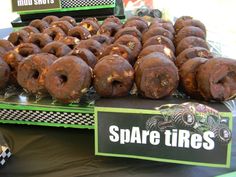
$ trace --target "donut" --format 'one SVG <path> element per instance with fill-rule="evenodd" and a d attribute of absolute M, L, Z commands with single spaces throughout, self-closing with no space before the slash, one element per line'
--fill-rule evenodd
<path fill-rule="evenodd" d="M 139 58 L 145 57 L 146 56 L 154 52 L 159 52 L 165 54 L 170 60 L 174 62 L 176 58 L 175 57 L 174 52 L 173 54 L 172 50 L 167 47 L 163 45 L 152 45 L 148 46 L 144 48 L 143 48 L 138 57 Z"/>
<path fill-rule="evenodd" d="M 23 30 L 27 32 L 28 32 L 29 35 L 33 33 L 40 33 L 40 31 L 36 28 L 32 26 L 28 26 L 24 27 L 20 30 Z"/>
<path fill-rule="evenodd" d="M 203 30 L 206 35 L 206 28 L 205 26 L 201 21 L 192 19 L 188 19 L 188 20 L 181 21 L 183 22 L 181 23 L 175 28 L 177 34 L 183 27 L 190 26 L 194 26 L 199 28 Z"/>
<path fill-rule="evenodd" d="M 97 34 L 97 32 L 99 29 L 99 25 L 97 25 L 97 23 L 91 20 L 84 20 L 78 24 L 80 25 L 78 26 L 81 26 L 85 28 L 89 31 L 91 35 L 93 35 Z"/>
<path fill-rule="evenodd" d="M 53 41 L 55 42 L 52 42 L 46 45 L 42 50 L 43 52 L 52 54 L 56 56 L 57 57 L 61 57 L 67 55 L 71 50 L 67 45 L 63 43 L 58 41 Z"/>
<path fill-rule="evenodd" d="M 78 38 L 70 36 L 68 36 L 62 39 L 58 41 L 61 42 L 65 44 L 72 49 L 74 49 L 74 48 L 78 43 L 79 45 L 80 40 Z"/>
<path fill-rule="evenodd" d="M 106 35 L 105 35 L 99 34 L 101 35 L 94 35 L 90 38 L 97 41 L 101 44 L 103 45 L 101 46 L 106 46 L 111 44 L 113 42 L 112 38 Z"/>
<path fill-rule="evenodd" d="M 165 46 L 171 49 L 173 53 L 175 52 L 175 48 L 173 43 L 169 38 L 159 35 L 152 37 L 147 40 L 143 45 L 143 49 L 144 48 L 150 45 L 160 45 L 160 44 Z"/>
<path fill-rule="evenodd" d="M 42 32 L 47 34 L 53 39 L 51 40 L 55 40 L 55 41 L 63 39 L 66 35 L 62 29 L 58 27 L 50 27 L 46 29 Z"/>
<path fill-rule="evenodd" d="M 35 34 L 31 34 L 29 37 L 29 43 L 32 43 L 38 46 L 38 47 L 42 48 L 49 43 L 53 41 L 53 40 L 48 34 L 44 33 L 33 33 Z"/>
<path fill-rule="evenodd" d="M 4 48 L 0 46 L 0 57 L 4 57 L 2 56 L 7 52 Z"/>
<path fill-rule="evenodd" d="M 182 26 L 182 23 L 187 20 L 191 20 L 194 18 L 190 16 L 182 16 L 180 17 L 175 21 L 174 28 L 177 29 L 180 27 L 178 26 Z"/>
<path fill-rule="evenodd" d="M 150 25 L 149 29 L 159 27 L 160 28 L 161 27 L 169 31 L 173 34 L 175 34 L 175 30 L 172 24 L 168 23 L 164 23 L 154 22 Z"/>
<path fill-rule="evenodd" d="M 156 23 L 165 23 L 169 24 L 173 26 L 173 23 L 171 21 L 162 19 L 163 18 L 157 18 L 159 17 L 155 18 L 151 21 L 151 22 L 150 26 Z"/>
<path fill-rule="evenodd" d="M 135 58 L 132 54 L 132 53 L 131 49 L 124 45 L 120 44 L 116 44 L 118 43 L 110 45 L 105 48 L 102 56 L 100 57 L 102 58 L 108 55 L 118 55 L 125 59 L 132 65 L 135 63 Z"/>
<path fill-rule="evenodd" d="M 10 50 L 12 51 L 8 51 L 3 57 L 3 60 L 7 63 L 10 69 L 9 73 L 10 73 L 9 79 L 9 83 L 14 85 L 18 85 L 17 82 L 17 73 L 18 67 L 20 63 L 21 62 L 25 59 L 17 52 L 13 50 Z"/>
<path fill-rule="evenodd" d="M 59 19 L 61 21 L 66 21 L 70 23 L 71 25 L 76 26 L 77 25 L 76 21 L 73 17 L 69 16 L 64 16 Z"/>
<path fill-rule="evenodd" d="M 9 41 L 15 46 L 19 45 L 20 43 L 24 43 L 28 41 L 29 33 L 23 30 L 18 30 L 20 31 L 10 33 L 9 38 L 8 36 L 8 41 Z"/>
<path fill-rule="evenodd" d="M 89 17 L 84 20 L 89 20 L 94 22 L 95 23 L 99 26 L 100 26 L 100 25 L 96 17 Z"/>
<path fill-rule="evenodd" d="M 50 26 L 54 27 L 58 27 L 62 29 L 66 35 L 67 33 L 68 35 L 68 31 L 75 26 L 71 25 L 68 21 L 55 21 L 51 23 Z"/>
<path fill-rule="evenodd" d="M 154 27 L 156 28 L 152 28 L 148 30 L 148 31 L 143 34 L 142 39 L 142 43 L 144 43 L 150 38 L 154 36 L 161 35 L 170 39 L 171 40 L 173 40 L 174 39 L 173 34 L 169 31 L 161 27 Z"/>
<path fill-rule="evenodd" d="M 43 32 L 43 30 L 49 27 L 49 24 L 45 21 L 37 19 L 36 19 L 32 21 L 31 21 L 29 25 L 30 26 L 32 26 L 36 28 L 41 32 Z"/>
<path fill-rule="evenodd" d="M 140 52 L 142 48 L 141 42 L 135 37 L 131 35 L 123 35 L 115 41 L 115 44 L 119 44 L 126 45 L 132 52 L 133 57 L 136 58 Z"/>
<path fill-rule="evenodd" d="M 202 98 L 200 93 L 198 89 L 196 77 L 196 74 L 199 66 L 203 64 L 208 60 L 205 58 L 203 58 L 197 57 L 190 60 L 189 60 L 182 65 L 179 71 L 180 80 L 180 84 L 184 89 L 185 93 L 193 98 Z"/>
<path fill-rule="evenodd" d="M 81 97 L 88 89 L 90 87 L 92 74 L 91 71 L 90 67 L 81 59 L 75 56 L 65 56 L 60 58 L 55 62 L 51 65 L 48 71 L 45 82 L 45 85 L 51 96 L 57 100 L 64 103 L 70 103 L 76 101 L 81 98 Z"/>
<path fill-rule="evenodd" d="M 142 33 L 147 31 L 148 29 L 148 24 L 145 22 L 141 20 L 138 20 L 134 19 L 132 20 L 127 20 L 125 24 L 124 23 L 124 27 L 135 27 Z"/>
<path fill-rule="evenodd" d="M 144 97 L 152 99 L 160 99 L 169 96 L 177 89 L 179 80 L 178 71 L 176 67 L 172 61 L 166 56 L 163 54 L 158 52 L 154 52 L 140 59 L 138 63 L 136 63 L 135 68 L 135 81 L 139 94 L 143 96 Z"/>
<path fill-rule="evenodd" d="M 9 41 L 8 40 L 0 39 L 0 47 L 4 48 L 6 51 L 13 50 L 14 49 L 14 45 Z"/>
<path fill-rule="evenodd" d="M 0 89 L 4 89 L 7 85 L 10 75 L 10 69 L 7 63 L 0 57 Z"/>
<path fill-rule="evenodd" d="M 119 25 L 122 25 L 122 23 L 119 18 L 118 18 L 114 16 L 110 16 L 106 18 L 103 22 L 103 24 L 111 22 L 115 23 Z"/>
<path fill-rule="evenodd" d="M 110 37 L 114 37 L 118 30 L 119 30 L 123 27 L 122 26 L 113 22 L 108 22 L 104 24 L 99 28 L 98 33 L 100 35 L 106 35 Z"/>
<path fill-rule="evenodd" d="M 133 85 L 134 81 L 134 72 L 132 67 L 128 62 L 128 61 L 123 59 L 121 56 L 117 55 L 110 55 L 103 57 L 96 65 L 94 69 L 94 87 L 97 93 L 102 97 L 120 97 L 128 95 Z"/>
<path fill-rule="evenodd" d="M 68 35 L 74 37 L 78 38 L 80 40 L 85 40 L 90 38 L 91 36 L 90 32 L 85 28 L 82 26 L 77 26 L 72 28 L 68 31 Z"/>
<path fill-rule="evenodd" d="M 138 20 L 144 22 L 148 27 L 148 24 L 146 20 L 142 17 L 138 16 L 133 16 L 129 18 L 128 18 L 126 22 L 129 22 L 134 20 Z"/>
<path fill-rule="evenodd" d="M 98 56 L 102 55 L 103 49 L 102 45 L 98 42 L 97 41 L 92 39 L 88 39 L 88 40 L 79 41 L 81 42 L 75 47 L 76 49 L 81 48 L 85 48 L 89 50 L 97 57 L 100 57 Z"/>
<path fill-rule="evenodd" d="M 24 88 L 27 92 L 33 94 L 42 95 L 47 93 L 47 89 L 45 87 L 45 78 L 47 74 L 49 66 L 57 59 L 54 55 L 50 54 L 42 53 L 38 54 L 31 55 L 19 64 L 17 74 L 17 80 L 20 86 Z"/>
<path fill-rule="evenodd" d="M 53 15 L 50 15 L 45 17 L 41 20 L 48 22 L 46 23 L 50 24 L 55 21 L 58 21 L 60 19 L 58 17 Z"/>
<path fill-rule="evenodd" d="M 183 27 L 178 33 L 175 37 L 175 43 L 177 46 L 179 42 L 183 39 L 190 36 L 193 36 L 201 38 L 205 40 L 206 39 L 206 35 L 204 31 L 201 29 L 197 27 L 191 26 L 185 26 L 187 27 Z"/>
<path fill-rule="evenodd" d="M 212 53 L 208 50 L 204 48 L 200 47 L 194 47 L 192 48 L 188 48 L 181 52 L 177 57 L 175 61 L 176 66 L 179 68 L 187 61 L 193 58 L 198 57 L 205 58 L 209 59 L 214 57 L 213 56 Z"/>
<path fill-rule="evenodd" d="M 137 38 L 141 41 L 142 35 L 140 31 L 136 29 L 138 28 L 135 27 L 126 27 L 121 29 L 115 34 L 114 38 L 115 36 L 115 40 L 116 40 L 122 36 L 126 34 L 132 35 L 133 36 Z"/>
<path fill-rule="evenodd" d="M 73 50 L 68 54 L 71 55 L 76 56 L 80 58 L 84 61 L 92 68 L 94 68 L 95 64 L 96 66 L 97 61 L 96 56 L 89 50 L 85 48 L 78 48 Z"/>
<path fill-rule="evenodd" d="M 190 37 L 187 37 L 181 40 L 178 44 L 176 48 L 176 55 L 178 55 L 183 51 L 188 48 L 199 47 L 205 48 L 205 49 L 209 50 L 209 48 L 207 42 L 201 38 L 192 36 L 188 36 Z"/>
<path fill-rule="evenodd" d="M 15 51 L 19 54 L 24 57 L 26 57 L 30 55 L 40 53 L 41 51 L 41 49 L 36 45 L 32 43 L 22 43 L 15 47 L 14 51 Z"/>
<path fill-rule="evenodd" d="M 200 93 L 206 101 L 212 100 L 221 101 L 232 99 L 235 96 L 236 92 L 236 63 L 234 59 L 222 58 L 213 58 L 198 67 L 196 78 L 198 84 L 198 88 L 200 92 Z"/>

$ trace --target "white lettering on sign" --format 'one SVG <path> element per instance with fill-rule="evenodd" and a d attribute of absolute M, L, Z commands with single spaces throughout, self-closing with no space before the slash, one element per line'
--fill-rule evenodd
<path fill-rule="evenodd" d="M 54 4 L 54 2 L 56 1 L 52 0 L 17 0 L 17 6 L 21 7 L 19 6 L 24 6 L 39 5 Z"/>

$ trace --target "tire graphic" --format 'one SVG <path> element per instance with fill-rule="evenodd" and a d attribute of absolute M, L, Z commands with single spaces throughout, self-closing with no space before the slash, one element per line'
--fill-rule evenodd
<path fill-rule="evenodd" d="M 179 127 L 184 128 L 190 129 L 193 128 L 194 125 L 196 121 L 194 114 L 189 110 L 187 109 L 181 109 L 183 110 L 179 109 L 181 110 L 176 110 L 172 116 L 172 119 L 175 125 Z"/>
<path fill-rule="evenodd" d="M 215 134 L 215 139 L 219 142 L 223 144 L 228 144 L 230 141 L 232 137 L 232 133 L 231 132 L 227 126 L 223 124 L 220 124 L 215 127 L 213 127 L 211 131 Z"/>

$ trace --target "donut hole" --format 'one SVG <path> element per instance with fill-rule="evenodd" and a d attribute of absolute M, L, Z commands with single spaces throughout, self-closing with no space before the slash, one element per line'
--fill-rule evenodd
<path fill-rule="evenodd" d="M 122 82 L 117 80 L 113 80 L 115 81 L 112 81 L 112 85 L 115 87 L 122 87 Z"/>
<path fill-rule="evenodd" d="M 41 41 L 39 40 L 35 40 L 33 43 L 38 46 L 41 47 L 43 47 L 41 45 Z"/>
<path fill-rule="evenodd" d="M 32 74 L 32 78 L 36 80 L 39 78 L 39 74 L 40 75 L 38 70 L 33 70 Z"/>
<path fill-rule="evenodd" d="M 62 74 L 63 75 L 59 75 L 60 84 L 63 85 L 68 81 L 68 77 L 67 76 Z"/>
<path fill-rule="evenodd" d="M 29 51 L 25 50 L 21 50 L 20 52 L 19 50 L 19 54 L 24 57 L 28 57 L 29 55 Z"/>
<path fill-rule="evenodd" d="M 114 37 L 117 31 L 115 30 L 117 29 L 111 29 L 110 36 L 113 37 Z"/>

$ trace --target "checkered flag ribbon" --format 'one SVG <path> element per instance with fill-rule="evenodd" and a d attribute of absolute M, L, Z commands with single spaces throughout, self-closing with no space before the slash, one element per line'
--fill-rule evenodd
<path fill-rule="evenodd" d="M 4 165 L 5 164 L 7 160 L 11 155 L 10 149 L 6 146 L 4 145 L 5 146 L 0 145 L 0 165 Z"/>
<path fill-rule="evenodd" d="M 61 0 L 61 7 L 64 8 L 70 8 L 83 7 L 92 6 L 107 5 L 113 5 L 115 4 L 115 0 Z"/>

